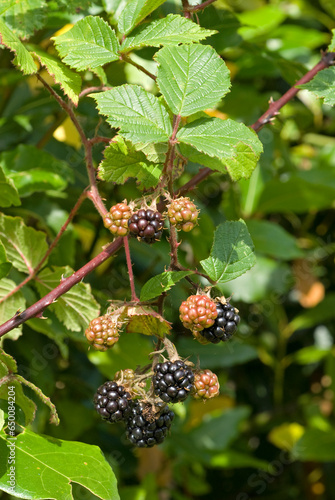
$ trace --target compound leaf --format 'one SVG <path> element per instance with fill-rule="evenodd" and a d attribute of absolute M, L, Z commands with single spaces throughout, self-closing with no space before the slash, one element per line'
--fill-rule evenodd
<path fill-rule="evenodd" d="M 157 76 L 157 83 L 168 105 L 175 115 L 187 116 L 211 107 L 215 106 L 229 90 L 230 86 L 230 76 L 228 68 L 223 61 L 212 47 L 194 44 L 192 45 L 168 46 L 163 48 L 156 54 L 155 58 L 159 64 Z"/>
<path fill-rule="evenodd" d="M 141 301 L 147 301 L 159 296 L 165 291 L 167 291 L 178 282 L 186 276 L 192 274 L 192 271 L 167 271 L 150 279 L 142 288 L 140 297 Z"/>
<path fill-rule="evenodd" d="M 100 164 L 98 170 L 99 174 L 99 178 L 108 182 L 114 182 L 118 184 L 123 184 L 131 177 L 136 178 L 142 187 L 146 189 L 157 185 L 162 172 L 162 165 L 150 163 L 142 151 L 136 151 L 134 147 L 128 143 L 121 137 L 117 137 L 104 151 L 104 159 Z"/>
<path fill-rule="evenodd" d="M 16 465 L 16 473 L 14 493 L 17 497 L 35 499 L 52 498 L 58 500 L 73 500 L 72 483 L 78 483 L 99 498 L 106 499 L 119 500 L 114 473 L 98 447 L 81 442 L 59 440 L 49 436 L 39 435 L 25 429 L 17 436 L 15 444 Z M 0 454 L 7 463 L 9 450 L 7 445 L 11 443 L 5 433 L 0 431 Z M 0 488 L 5 491 L 9 491 L 8 476 L 5 467 L 0 482 Z"/>
<path fill-rule="evenodd" d="M 224 283 L 232 280 L 243 274 L 247 271 L 255 264 L 256 260 L 253 251 L 253 244 L 246 225 L 241 218 L 239 221 L 228 221 L 218 226 L 214 235 L 214 241 L 210 256 L 206 259 L 201 261 L 201 265 L 210 278 L 219 283 Z"/>
<path fill-rule="evenodd" d="M 99 307 L 92 294 L 90 285 L 81 282 L 77 284 L 62 296 L 57 299 L 57 301 L 49 306 L 52 311 L 54 311 L 57 317 L 69 330 L 76 331 L 86 328 L 91 320 L 99 315 Z M 52 270 L 46 269 L 39 274 L 35 284 L 42 297 L 58 286 L 63 279 L 73 273 L 72 269 L 67 266 L 65 267 L 57 267 Z"/>
<path fill-rule="evenodd" d="M 0 214 L 0 238 L 6 250 L 7 257 L 14 267 L 23 272 L 29 274 L 36 266 L 45 254 L 48 248 L 46 241 L 46 234 L 26 226 L 21 218 L 6 216 L 4 214 Z"/>
<path fill-rule="evenodd" d="M 121 33 L 127 34 L 138 24 L 154 10 L 158 8 L 166 0 L 129 0 L 126 5 L 121 14 L 118 21 L 118 28 Z"/>
<path fill-rule="evenodd" d="M 118 51 L 119 49 L 119 43 L 114 31 L 111 28 L 103 19 L 97 16 L 88 16 L 81 20 L 70 30 L 54 38 L 56 47 L 63 61 L 71 67 L 80 71 L 86 69 L 91 69 L 96 68 L 105 64 L 119 59 Z"/>
<path fill-rule="evenodd" d="M 150 23 L 136 28 L 124 41 L 121 46 L 121 52 L 125 52 L 147 46 L 159 47 L 163 45 L 177 45 L 181 43 L 188 44 L 200 41 L 207 37 L 217 33 L 216 31 L 204 29 L 197 24 L 179 15 L 170 14 L 165 18 L 157 20 Z"/>
<path fill-rule="evenodd" d="M 171 134 L 172 130 L 171 122 L 167 111 L 159 99 L 139 86 L 135 85 L 123 85 L 101 93 L 89 95 L 97 101 L 97 106 L 101 114 L 105 115 L 109 124 L 113 127 L 120 128 L 120 133 L 124 138 L 129 140 L 134 143 L 147 143 L 166 142 Z"/>
<path fill-rule="evenodd" d="M 0 17 L 0 43 L 16 54 L 15 62 L 19 67 L 25 75 L 33 74 L 37 72 L 37 68 L 32 56 L 19 39 L 4 22 Z"/>
<path fill-rule="evenodd" d="M 181 153 L 192 161 L 196 161 L 213 169 L 218 170 L 224 173 L 228 171 L 233 180 L 237 180 L 243 177 L 249 178 L 256 165 L 260 155 L 263 150 L 262 144 L 255 133 L 243 124 L 234 121 L 230 119 L 224 120 L 217 118 L 201 118 L 188 124 L 179 130 L 176 138 L 182 143 L 181 148 Z M 191 146 L 199 152 L 184 146 L 184 144 Z"/>

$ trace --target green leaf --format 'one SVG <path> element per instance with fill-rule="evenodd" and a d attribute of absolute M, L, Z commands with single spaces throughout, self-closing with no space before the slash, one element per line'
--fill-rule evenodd
<path fill-rule="evenodd" d="M 335 51 L 335 29 L 333 29 L 331 30 L 332 34 L 332 39 L 330 45 L 329 43 L 328 51 L 331 52 Z"/>
<path fill-rule="evenodd" d="M 0 324 L 2 324 L 13 317 L 18 311 L 21 312 L 25 309 L 26 302 L 21 290 L 12 295 L 4 301 L 0 302 Z M 16 283 L 6 278 L 0 279 L 0 301 L 10 293 L 16 288 Z M 4 338 L 16 338 L 21 335 L 22 326 L 19 326 L 7 334 Z"/>
<path fill-rule="evenodd" d="M 112 470 L 98 447 L 79 442 L 59 440 L 48 436 L 38 435 L 26 429 L 18 435 L 15 443 L 16 465 L 16 484 L 14 490 L 15 496 L 37 500 L 42 499 L 68 500 L 73 499 L 71 483 L 78 483 L 101 499 L 119 500 L 116 485 L 116 479 Z M 9 439 L 2 430 L 0 434 L 0 454 L 7 463 Z M 0 480 L 0 488 L 4 491 L 9 491 L 7 471 L 5 470 Z"/>
<path fill-rule="evenodd" d="M 16 54 L 16 59 L 15 61 L 25 75 L 33 74 L 37 72 L 37 68 L 34 61 L 32 56 L 25 47 L 16 35 L 9 29 L 0 17 L 0 43 Z"/>
<path fill-rule="evenodd" d="M 107 116 L 107 122 L 113 127 L 120 128 L 120 134 L 133 143 L 153 143 L 166 142 L 172 133 L 172 128 L 170 119 L 168 113 L 163 105 L 158 99 L 150 93 L 146 92 L 142 87 L 134 85 L 123 85 L 104 92 L 90 95 L 97 102 L 97 106 L 101 114 Z"/>
<path fill-rule="evenodd" d="M 228 221 L 218 226 L 214 235 L 214 242 L 211 251 L 210 257 L 201 261 L 201 265 L 210 278 L 219 283 L 230 281 L 240 276 L 250 269 L 256 262 L 255 256 L 253 252 L 253 243 L 251 239 L 246 224 L 241 218 L 239 221 Z"/>
<path fill-rule="evenodd" d="M 0 431 L 2 430 L 5 423 L 4 412 L 1 408 L 0 410 Z"/>
<path fill-rule="evenodd" d="M 79 331 L 86 328 L 91 320 L 98 316 L 100 309 L 92 294 L 90 285 L 81 282 L 77 284 L 62 296 L 54 303 L 49 306 L 52 311 L 54 311 L 58 319 L 69 329 L 73 331 Z M 73 274 L 73 270 L 67 266 L 65 267 L 59 267 L 52 270 L 46 269 L 39 274 L 35 284 L 41 296 L 45 295 L 58 286 L 61 282 L 61 280 Z"/>
<path fill-rule="evenodd" d="M 162 174 L 162 165 L 150 163 L 141 151 L 137 151 L 130 143 L 126 143 L 122 137 L 116 137 L 113 141 L 104 151 L 104 160 L 99 164 L 98 173 L 99 178 L 108 182 L 114 182 L 118 184 L 123 184 L 131 177 L 136 178 L 143 188 L 147 189 L 156 186 Z"/>
<path fill-rule="evenodd" d="M 179 15 L 169 14 L 166 18 L 156 20 L 148 24 L 142 25 L 136 28 L 123 42 L 121 46 L 121 52 L 126 52 L 143 47 L 148 46 L 159 47 L 163 45 L 179 45 L 180 43 L 189 44 L 193 42 L 198 42 L 218 32 L 204 29 L 197 24 Z"/>
<path fill-rule="evenodd" d="M 128 0 L 128 1 L 119 18 L 118 23 L 118 27 L 119 31 L 123 34 L 127 34 L 138 24 L 153 11 L 163 4 L 165 0 Z"/>
<path fill-rule="evenodd" d="M 168 150 L 168 143 L 158 143 L 154 144 L 152 143 L 146 144 L 138 143 L 134 146 L 137 151 L 142 151 L 146 157 L 149 162 L 156 163 L 164 163 L 166 160 L 166 154 Z"/>
<path fill-rule="evenodd" d="M 0 385 L 0 399 L 8 401 L 8 387 L 14 387 L 15 399 L 15 407 L 16 411 L 15 417 L 15 421 L 20 424 L 24 425 L 28 425 L 33 422 L 36 412 L 36 406 L 34 402 L 24 394 L 21 384 L 15 376 L 8 381 L 4 384 Z M 22 410 L 23 414 L 18 411 L 18 407 Z"/>
<path fill-rule="evenodd" d="M 228 445 L 238 437 L 240 427 L 242 422 L 247 419 L 250 414 L 250 408 L 240 406 L 240 407 L 229 409 L 217 416 L 213 416 L 205 420 L 200 426 L 188 433 L 188 438 L 197 442 L 197 447 L 207 450 L 222 450 L 228 447 Z"/>
<path fill-rule="evenodd" d="M 209 369 L 228 368 L 237 365 L 241 365 L 253 360 L 258 359 L 258 352 L 253 346 L 243 343 L 237 338 L 234 339 L 226 343 L 202 345 L 190 338 L 181 338 L 178 342 L 177 347 L 180 355 L 189 358 L 192 362 L 196 363 L 198 359 L 201 359 L 201 365 Z"/>
<path fill-rule="evenodd" d="M 167 291 L 178 282 L 185 277 L 193 273 L 193 271 L 167 271 L 154 277 L 149 280 L 145 284 L 142 288 L 140 297 L 141 301 L 147 301 L 159 296 L 165 291 Z"/>
<path fill-rule="evenodd" d="M 292 456 L 298 460 L 312 462 L 333 462 L 335 459 L 335 430 L 324 431 L 315 428 L 306 430 L 301 438 L 297 441 L 292 450 Z"/>
<path fill-rule="evenodd" d="M 20 200 L 19 195 L 13 181 L 7 178 L 6 177 L 0 165 L 0 189 L 1 195 L 0 202 L 0 206 L 4 207 L 8 207 L 12 205 L 17 206 L 22 205 Z"/>
<path fill-rule="evenodd" d="M 16 378 L 20 383 L 25 385 L 35 392 L 35 393 L 45 405 L 49 407 L 50 411 L 50 423 L 57 425 L 59 424 L 59 419 L 55 405 L 52 403 L 49 397 L 45 396 L 41 389 L 31 382 L 19 375 L 17 375 Z"/>
<path fill-rule="evenodd" d="M 265 220 L 253 220 L 248 220 L 246 223 L 257 253 L 258 252 L 277 258 L 284 260 L 289 260 L 303 257 L 304 253 L 298 248 L 297 240 L 279 225 Z"/>
<path fill-rule="evenodd" d="M 3 245 L 0 240 L 0 280 L 8 274 L 12 266 L 12 265 L 7 259 L 7 257 L 5 249 Z"/>
<path fill-rule="evenodd" d="M 7 353 L 0 347 L 0 361 L 6 368 L 5 374 L 6 374 L 10 373 L 8 372 L 17 373 L 17 364 L 14 358 Z"/>
<path fill-rule="evenodd" d="M 188 157 L 192 162 L 193 160 L 225 173 L 227 169 L 233 181 L 242 178 L 249 178 L 256 165 L 260 155 L 263 150 L 262 144 L 255 133 L 243 124 L 234 121 L 229 119 L 223 120 L 216 118 L 201 118 L 188 124 L 178 131 L 177 138 L 181 143 L 189 145 L 201 152 L 210 157 L 215 157 L 221 161 L 207 164 L 205 155 L 192 155 L 192 150 L 184 149 L 181 144 L 181 151 L 183 155 Z"/>
<path fill-rule="evenodd" d="M 314 345 L 312 346 L 308 346 L 298 350 L 289 357 L 293 359 L 294 363 L 295 362 L 302 365 L 317 363 L 322 360 L 329 355 L 330 351 L 329 349 L 321 349 Z"/>
<path fill-rule="evenodd" d="M 212 47 L 194 44 L 192 45 L 170 46 L 165 47 L 155 54 L 155 58 L 159 64 L 157 76 L 157 84 L 168 105 L 174 114 L 182 116 L 187 116 L 214 106 L 226 95 L 230 87 L 230 74 L 228 69 L 224 62 Z"/>
<path fill-rule="evenodd" d="M 118 51 L 119 49 L 119 43 L 114 31 L 111 28 L 103 19 L 97 16 L 88 16 L 79 21 L 72 29 L 54 38 L 56 47 L 63 61 L 71 67 L 81 71 L 85 69 L 92 69 L 106 64 L 119 59 Z"/>
<path fill-rule="evenodd" d="M 64 190 L 73 179 L 73 174 L 66 162 L 58 159 L 46 152 L 32 145 L 21 144 L 13 150 L 1 153 L 0 158 L 0 165 L 3 169 L 7 177 L 13 181 L 21 197 L 22 196 L 28 196 L 39 191 L 45 192 L 47 190 Z"/>
<path fill-rule="evenodd" d="M 0 12 L 6 23 L 19 38 L 27 38 L 34 34 L 36 30 L 41 29 L 44 25 L 46 18 L 45 10 L 46 4 L 45 0 L 16 0 L 11 2 L 10 0 L 0 0 Z"/>
<path fill-rule="evenodd" d="M 335 317 L 335 293 L 328 293 L 322 302 L 313 308 L 304 312 L 298 316 L 293 319 L 290 324 L 290 327 L 293 331 L 301 329 L 310 328 L 316 325 L 324 324 Z"/>
<path fill-rule="evenodd" d="M 60 61 L 55 57 L 41 50 L 37 46 L 32 49 L 33 52 L 38 58 L 42 66 L 45 66 L 48 72 L 54 79 L 55 83 L 59 84 L 64 92 L 75 105 L 79 104 L 78 103 L 80 90 L 82 81 L 80 76 L 76 73 L 72 71 Z"/>
<path fill-rule="evenodd" d="M 318 72 L 312 80 L 305 84 L 296 86 L 302 89 L 306 89 L 310 91 L 315 95 L 320 98 L 324 98 L 324 103 L 333 106 L 335 103 L 335 67 L 330 67 Z"/>
<path fill-rule="evenodd" d="M 21 218 L 17 217 L 10 217 L 0 213 L 0 238 L 5 248 L 7 256 L 12 265 L 20 271 L 29 274 L 36 266 L 44 256 L 48 248 L 46 241 L 46 234 L 26 226 Z"/>

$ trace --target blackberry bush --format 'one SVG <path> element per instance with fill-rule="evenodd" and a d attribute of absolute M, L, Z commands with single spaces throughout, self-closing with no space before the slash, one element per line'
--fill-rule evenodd
<path fill-rule="evenodd" d="M 111 207 L 109 211 L 104 218 L 104 224 L 107 229 L 109 229 L 112 234 L 116 236 L 125 236 L 129 233 L 128 222 L 132 214 L 130 207 L 125 203 L 119 203 Z"/>
<path fill-rule="evenodd" d="M 189 198 L 185 197 L 181 197 L 173 200 L 171 202 L 168 206 L 167 212 L 169 220 L 172 225 L 175 225 L 178 230 L 182 230 L 188 232 L 192 230 L 195 226 L 198 216 L 198 210 L 193 202 Z"/>
<path fill-rule="evenodd" d="M 186 328 L 197 331 L 200 331 L 207 327 L 212 326 L 217 316 L 217 310 L 215 302 L 205 295 L 193 295 L 188 297 L 188 299 L 182 303 L 179 310 L 180 312 L 180 320 Z"/>
<path fill-rule="evenodd" d="M 96 411 L 98 412 L 102 419 L 112 423 L 112 422 L 125 421 L 131 415 L 132 401 L 131 396 L 122 385 L 118 385 L 115 381 L 108 381 L 99 387 L 94 397 L 94 403 Z"/>
<path fill-rule="evenodd" d="M 208 341 L 215 344 L 221 341 L 225 341 L 229 340 L 236 331 L 241 318 L 238 314 L 238 310 L 228 303 L 221 303 L 219 302 L 216 304 L 217 316 L 212 326 L 208 328 L 203 329 L 199 334 L 203 338 Z"/>
<path fill-rule="evenodd" d="M 155 242 L 160 240 L 163 232 L 164 220 L 163 216 L 160 212 L 149 209 L 141 209 L 133 214 L 129 220 L 128 219 L 128 224 L 130 235 L 137 238 L 139 240 L 151 244 Z"/>
<path fill-rule="evenodd" d="M 194 378 L 194 388 L 192 392 L 192 396 L 196 399 L 201 399 L 206 400 L 214 397 L 219 395 L 219 389 L 220 387 L 217 375 L 210 370 L 206 369 L 195 373 Z"/>
<path fill-rule="evenodd" d="M 104 315 L 106 316 L 101 316 L 92 320 L 89 325 L 85 332 L 86 339 L 88 340 L 89 344 L 93 346 L 97 350 L 101 351 L 105 351 L 109 348 L 113 346 L 119 339 L 121 324 L 109 315 Z"/>
<path fill-rule="evenodd" d="M 184 401 L 187 397 L 193 388 L 194 376 L 193 372 L 185 363 L 179 360 L 173 362 L 169 361 L 163 363 L 159 363 L 154 367 L 153 384 L 155 394 L 161 398 L 165 403 L 175 403 Z"/>
<path fill-rule="evenodd" d="M 161 406 L 158 414 L 152 415 L 149 408 L 144 404 L 139 402 L 135 402 L 131 410 L 131 414 L 127 421 L 126 428 L 126 437 L 131 443 L 137 447 L 153 447 L 154 445 L 162 443 L 171 427 L 172 422 L 174 418 L 174 412 L 167 406 Z"/>

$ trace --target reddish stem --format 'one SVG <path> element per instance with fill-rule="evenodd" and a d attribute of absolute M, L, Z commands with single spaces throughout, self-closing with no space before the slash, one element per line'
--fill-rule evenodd
<path fill-rule="evenodd" d="M 124 236 L 123 241 L 125 250 L 127 266 L 128 270 L 129 279 L 131 290 L 131 300 L 134 302 L 138 302 L 139 300 L 136 294 L 134 278 L 131 259 L 129 244 L 128 236 Z"/>
<path fill-rule="evenodd" d="M 16 314 L 15 316 L 0 326 L 0 337 L 12 330 L 31 318 L 40 316 L 43 311 L 65 293 L 82 280 L 90 273 L 117 251 L 122 245 L 123 239 L 120 237 L 106 247 L 103 251 L 81 268 L 69 277 L 61 281 L 59 285 L 44 297 L 21 313 Z"/>
<path fill-rule="evenodd" d="M 114 87 L 106 86 L 96 86 L 98 87 L 91 86 L 93 87 L 89 87 L 82 90 L 79 95 L 79 99 L 91 93 L 92 92 L 98 92 L 110 90 Z"/>
<path fill-rule="evenodd" d="M 308 82 L 320 71 L 328 67 L 334 63 L 335 53 L 331 52 L 330 53 L 324 54 L 320 62 L 317 64 L 290 88 L 281 98 L 276 101 L 271 101 L 268 110 L 251 126 L 255 131 L 259 131 L 265 124 L 269 123 L 271 119 L 278 114 L 279 110 L 288 102 L 298 93 L 300 89 L 295 87 L 304 84 Z"/>
<path fill-rule="evenodd" d="M 182 0 L 183 12 L 185 18 L 190 19 L 191 19 L 191 13 L 189 11 L 190 6 L 188 2 L 188 0 Z"/>

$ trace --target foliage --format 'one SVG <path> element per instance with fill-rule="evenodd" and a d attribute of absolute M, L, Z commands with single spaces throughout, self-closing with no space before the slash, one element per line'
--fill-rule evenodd
<path fill-rule="evenodd" d="M 234 500 L 289 498 L 331 498 L 335 483 L 330 464 L 334 459 L 335 332 L 334 249 L 335 146 L 334 105 L 335 72 L 333 63 L 335 12 L 331 2 L 306 0 L 283 2 L 217 0 L 204 6 L 160 0 L 17 0 L 0 0 L 1 84 L 0 179 L 0 498 L 59 499 L 151 499 L 222 498 Z M 134 452 L 126 442 L 122 425 L 107 426 L 94 412 L 92 400 L 97 387 L 123 369 L 150 366 L 162 347 L 172 343 L 180 356 L 218 374 L 221 395 L 205 403 L 188 398 L 184 404 L 174 405 L 175 421 L 164 445 Z M 161 241 L 150 246 L 135 239 L 113 239 L 103 222 L 109 207 L 126 199 L 139 209 L 142 201 L 163 211 L 175 193 L 190 196 L 200 210 L 198 225 L 188 234 L 166 225 Z M 237 334 L 228 342 L 203 346 L 180 323 L 178 307 L 190 294 L 210 288 L 213 297 L 230 296 L 242 319 Z M 90 351 L 83 333 L 92 319 L 105 313 L 117 314 L 124 329 L 118 342 L 107 352 Z M 13 437 L 16 445 L 16 485 L 11 490 L 8 475 Z M 11 426 L 9 391 L 15 393 L 15 427 Z M 292 87 L 304 75 L 308 76 L 296 86 L 296 98 Z M 320 50 L 328 52 L 320 61 Z"/>

